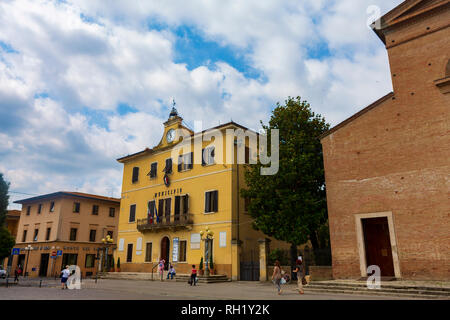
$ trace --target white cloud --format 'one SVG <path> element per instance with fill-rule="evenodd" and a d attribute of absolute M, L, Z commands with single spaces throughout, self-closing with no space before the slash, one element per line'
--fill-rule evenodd
<path fill-rule="evenodd" d="M 315 111 L 324 115 L 329 122 L 336 124 L 391 90 L 387 56 L 381 42 L 366 26 L 368 5 L 379 5 L 382 12 L 386 12 L 402 1 L 375 0 L 305 1 L 199 1 L 122 1 L 107 2 L 80 0 L 63 2 L 46 0 L 18 0 L 0 2 L 0 42 L 9 46 L 14 50 L 0 50 L 0 169 L 12 181 L 12 189 L 38 193 L 77 188 L 81 191 L 101 193 L 120 190 L 121 168 L 114 158 L 158 144 L 162 131 L 162 122 L 167 118 L 169 98 L 175 97 L 178 110 L 188 123 L 201 119 L 205 128 L 232 120 L 257 129 L 260 120 L 268 121 L 271 107 L 278 101 L 283 102 L 287 97 L 300 95 L 309 101 Z M 263 76 L 259 79 L 250 78 L 230 62 L 214 61 L 190 69 L 183 61 L 175 63 L 177 35 L 174 30 L 179 26 L 187 26 L 199 32 L 204 38 L 236 51 L 247 64 Z M 115 110 L 121 102 L 136 108 L 137 112 L 120 115 Z M 149 31 L 148 25 L 161 26 Z"/>

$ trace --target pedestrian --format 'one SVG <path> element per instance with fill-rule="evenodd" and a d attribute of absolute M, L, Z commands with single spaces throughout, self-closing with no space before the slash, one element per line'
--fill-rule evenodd
<path fill-rule="evenodd" d="M 196 286 L 197 278 L 197 271 L 195 267 L 195 265 L 192 265 L 191 275 L 190 282 L 189 282 L 192 287 L 192 285 Z"/>
<path fill-rule="evenodd" d="M 170 279 L 174 279 L 173 278 L 175 275 L 176 274 L 175 269 L 172 264 L 171 266 L 170 264 L 170 266 L 167 276 L 167 278 L 168 280 L 170 275 Z"/>
<path fill-rule="evenodd" d="M 71 273 L 67 264 L 65 268 L 61 272 L 61 279 L 62 289 L 68 288 L 67 287 L 67 281 Z"/>
<path fill-rule="evenodd" d="M 304 294 L 303 285 L 303 284 L 305 280 L 305 271 L 303 263 L 302 258 L 301 256 L 298 256 L 298 258 L 296 262 L 296 267 L 293 271 L 297 273 L 297 277 L 299 294 Z"/>
<path fill-rule="evenodd" d="M 158 266 L 158 270 L 160 275 L 160 281 L 163 281 L 163 275 L 165 263 L 165 260 L 163 259 L 161 259 Z"/>
<path fill-rule="evenodd" d="M 282 293 L 281 286 L 282 271 L 281 269 L 280 262 L 277 260 L 276 259 L 273 272 L 272 279 L 273 283 L 277 286 L 278 295 L 280 295 Z"/>
<path fill-rule="evenodd" d="M 14 275 L 15 273 L 14 283 L 18 283 L 19 281 L 19 276 L 21 275 L 22 271 L 21 267 L 22 266 L 18 265 L 15 270 Z"/>

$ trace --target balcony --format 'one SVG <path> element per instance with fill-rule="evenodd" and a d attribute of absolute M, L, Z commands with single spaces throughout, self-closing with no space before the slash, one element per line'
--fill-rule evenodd
<path fill-rule="evenodd" d="M 164 229 L 170 229 L 174 231 L 181 229 L 187 229 L 191 227 L 193 223 L 192 214 L 180 214 L 178 215 L 170 215 L 164 216 L 154 217 L 153 219 L 149 218 L 139 219 L 137 221 L 137 227 L 138 231 L 143 232 L 147 232 L 156 231 Z"/>

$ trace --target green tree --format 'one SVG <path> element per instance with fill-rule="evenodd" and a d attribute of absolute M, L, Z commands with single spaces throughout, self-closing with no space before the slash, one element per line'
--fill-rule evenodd
<path fill-rule="evenodd" d="M 9 231 L 5 228 L 5 224 L 8 204 L 9 202 L 9 197 L 8 193 L 10 184 L 4 180 L 2 172 L 0 174 L 0 261 L 9 256 L 10 256 L 12 249 L 15 244 L 15 239 L 11 235 Z"/>
<path fill-rule="evenodd" d="M 3 175 L 4 174 L 0 173 L 0 226 L 4 226 L 5 221 L 6 219 L 7 209 L 9 202 L 9 194 L 8 194 L 10 183 L 4 180 Z"/>
<path fill-rule="evenodd" d="M 274 175 L 260 175 L 260 169 L 263 165 L 259 162 L 255 165 L 246 166 L 245 178 L 248 188 L 241 190 L 241 196 L 249 199 L 248 210 L 250 214 L 254 219 L 253 227 L 267 235 L 291 244 L 291 266 L 294 266 L 297 253 L 297 246 L 305 243 L 310 240 L 314 251 L 327 246 L 326 236 L 322 226 L 327 225 L 327 212 L 322 147 L 318 137 L 329 129 L 329 125 L 322 116 L 314 113 L 306 101 L 301 101 L 300 97 L 295 98 L 288 97 L 283 106 L 278 103 L 271 116 L 268 125 L 261 123 L 267 134 L 268 146 L 270 151 L 270 129 L 279 129 L 279 172 Z"/>

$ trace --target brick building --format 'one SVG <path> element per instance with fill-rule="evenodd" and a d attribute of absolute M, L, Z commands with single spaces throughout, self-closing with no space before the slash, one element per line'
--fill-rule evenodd
<path fill-rule="evenodd" d="M 333 262 L 333 274 L 335 278 L 357 278 L 367 275 L 367 265 L 380 265 L 382 276 L 410 279 L 450 279 L 450 203 L 449 199 L 450 143 L 450 0 L 408 0 L 399 5 L 374 24 L 374 30 L 386 46 L 390 64 L 393 91 L 328 131 L 321 138 L 324 153 L 330 232 Z"/>

